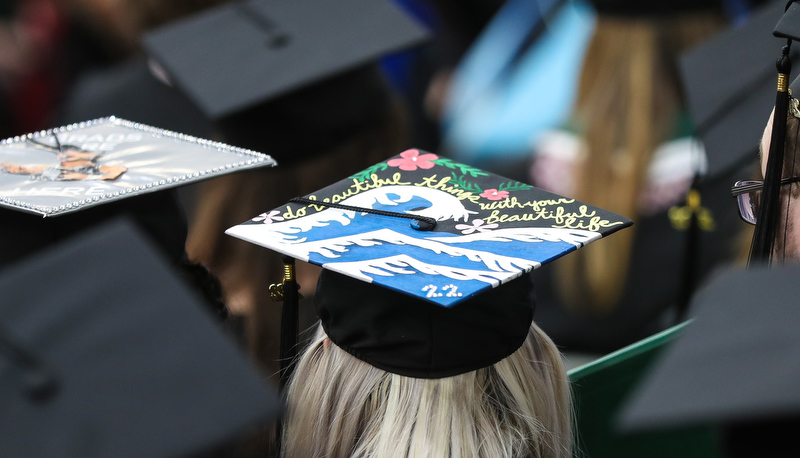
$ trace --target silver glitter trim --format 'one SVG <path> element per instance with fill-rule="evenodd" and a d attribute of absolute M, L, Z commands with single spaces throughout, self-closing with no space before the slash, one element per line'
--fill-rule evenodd
<path fill-rule="evenodd" d="M 263 166 L 273 166 L 278 165 L 271 156 L 251 150 L 151 126 L 110 116 L 18 136 L 0 141 L 0 146 L 24 142 L 29 139 L 43 137 L 98 125 L 108 124 L 146 133 L 156 137 L 170 138 L 223 152 L 246 156 L 247 159 L 200 171 L 176 176 L 139 186 L 85 199 L 74 203 L 51 207 L 36 205 L 6 197 L 0 197 L 0 203 L 31 213 L 35 213 L 47 217 L 75 211 L 87 205 L 95 205 L 101 202 L 118 200 L 143 191 L 150 192 L 180 186 L 226 174 L 238 169 L 248 169 Z"/>

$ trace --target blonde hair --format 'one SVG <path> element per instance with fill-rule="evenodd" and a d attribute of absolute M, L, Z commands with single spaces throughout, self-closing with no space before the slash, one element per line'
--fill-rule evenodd
<path fill-rule="evenodd" d="M 534 458 L 571 457 L 571 406 L 568 382 L 560 355 L 551 340 L 533 323 L 526 341 L 516 352 L 494 365 L 452 377 L 437 379 L 419 379 L 389 373 L 359 360 L 330 342 L 321 327 L 300 360 L 289 384 L 288 395 L 289 413 L 285 428 L 283 457 L 444 457 L 461 458 L 484 457 L 488 458 L 528 456 Z"/>
<path fill-rule="evenodd" d="M 639 19 L 600 16 L 584 62 L 576 107 L 573 118 L 588 147 L 576 177 L 577 189 L 574 197 L 635 220 L 649 164 L 656 146 L 670 137 L 681 108 L 682 95 L 676 62 L 679 52 L 709 36 L 724 24 L 719 16 L 711 13 L 695 13 L 658 19 Z M 613 310 L 623 290 L 635 233 L 635 227 L 612 236 L 606 241 L 586 247 L 560 261 L 557 266 L 557 279 L 559 290 L 567 305 L 605 311 Z"/>

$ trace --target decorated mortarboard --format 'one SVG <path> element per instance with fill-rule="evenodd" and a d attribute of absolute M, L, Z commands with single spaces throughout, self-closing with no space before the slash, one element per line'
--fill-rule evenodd
<path fill-rule="evenodd" d="M 748 421 L 763 421 L 800 416 L 800 392 L 796 389 L 800 381 L 800 336 L 797 332 L 800 310 L 797 306 L 797 299 L 800 294 L 800 266 L 786 266 L 774 269 L 762 267 L 724 273 L 699 292 L 693 302 L 694 319 L 685 332 L 665 353 L 631 399 L 620 419 L 622 427 L 628 431 L 663 429 L 693 425 L 734 423 Z"/>
<path fill-rule="evenodd" d="M 296 201 L 257 216 L 251 220 L 227 230 L 228 234 L 366 282 L 374 283 L 448 307 L 485 290 L 490 289 L 593 241 L 632 224 L 630 220 L 607 211 L 435 155 L 412 149 Z"/>
<path fill-rule="evenodd" d="M 446 377 L 490 365 L 511 354 L 524 340 L 533 315 L 532 284 L 526 272 L 633 223 L 624 217 L 432 154 L 412 149 L 320 190 L 226 230 L 228 234 L 323 267 L 315 297 L 318 313 L 332 340 L 358 358 L 391 372 L 414 377 Z M 283 335 L 294 335 L 289 325 Z"/>
<path fill-rule="evenodd" d="M 0 142 L 0 206 L 45 216 L 56 216 L 123 199 L 187 184 L 240 170 L 276 165 L 270 156 L 252 151 L 152 127 L 113 117 L 109 117 L 15 137 Z"/>
<path fill-rule="evenodd" d="M 0 421 L 0 454 L 4 457 L 189 457 L 232 440 L 279 414 L 280 402 L 237 348 L 205 312 L 192 291 L 182 284 L 137 231 L 120 219 L 22 263 L 0 278 Z"/>
<path fill-rule="evenodd" d="M 375 60 L 383 54 L 417 44 L 427 38 L 428 33 L 390 2 L 383 0 L 250 0 L 232 2 L 153 31 L 144 37 L 143 43 L 149 55 L 163 67 L 172 82 L 186 93 L 209 118 L 218 119 L 254 106 L 260 103 Z"/>

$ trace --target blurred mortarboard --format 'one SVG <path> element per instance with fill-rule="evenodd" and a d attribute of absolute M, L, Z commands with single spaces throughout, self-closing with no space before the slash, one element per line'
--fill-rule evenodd
<path fill-rule="evenodd" d="M 253 367 L 205 313 L 195 297 L 165 265 L 139 233 L 121 219 L 26 261 L 0 278 L 0 349 L 0 448 L 4 457 L 184 457 L 230 441 L 262 422 L 273 419 L 280 409 L 278 400 L 263 383 Z"/>
<path fill-rule="evenodd" d="M 528 271 L 631 224 L 627 218 L 426 152 L 408 150 L 346 179 L 229 229 L 225 233 L 324 268 L 315 298 L 320 317 L 334 342 L 374 365 L 396 373 L 419 377 L 444 377 L 490 365 L 514 351 L 524 340 L 532 315 Z M 430 342 L 430 353 L 422 348 Z"/>
<path fill-rule="evenodd" d="M 796 332 L 800 316 L 797 300 L 800 295 L 800 266 L 792 266 L 771 270 L 761 267 L 743 271 L 729 272 L 720 276 L 699 292 L 693 302 L 696 317 L 684 334 L 668 350 L 631 399 L 621 418 L 622 427 L 628 431 L 705 424 L 720 424 L 797 416 L 800 411 L 800 392 L 797 388 L 800 378 L 800 335 Z"/>
<path fill-rule="evenodd" d="M 185 239 L 185 221 L 176 200 L 165 190 L 241 170 L 275 164 L 271 157 L 255 152 L 111 117 L 67 126 L 0 141 L 0 212 L 3 216 L 0 247 L 0 263 L 6 263 L 38 247 L 50 244 L 109 217 L 123 213 L 132 215 L 174 257 L 182 256 Z"/>
<path fill-rule="evenodd" d="M 744 25 L 731 28 L 683 55 L 680 64 L 689 109 L 699 135 L 703 139 L 708 160 L 707 177 L 717 177 L 747 163 L 756 163 L 758 152 L 758 142 L 775 101 L 775 84 L 776 78 L 775 61 L 785 40 L 772 35 L 772 30 L 782 16 L 786 2 L 777 0 L 755 11 Z M 796 50 L 791 55 L 793 61 L 799 62 Z"/>
<path fill-rule="evenodd" d="M 315 83 L 375 60 L 383 54 L 417 44 L 427 37 L 427 32 L 388 1 L 378 0 L 253 0 L 235 1 L 153 31 L 144 37 L 143 43 L 149 55 L 163 67 L 174 84 L 183 90 L 208 117 L 217 119 L 236 113 L 297 89 Z"/>

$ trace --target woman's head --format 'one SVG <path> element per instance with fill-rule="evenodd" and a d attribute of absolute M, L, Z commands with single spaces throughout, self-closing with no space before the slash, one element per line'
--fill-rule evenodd
<path fill-rule="evenodd" d="M 517 351 L 493 365 L 451 377 L 427 379 L 402 376 L 379 369 L 355 358 L 330 341 L 321 326 L 300 360 L 289 385 L 288 397 L 290 408 L 284 443 L 284 456 L 368 457 L 444 456 L 457 457 L 567 457 L 571 454 L 570 401 L 568 382 L 558 353 L 552 341 L 533 323 L 526 340 Z"/>
<path fill-rule="evenodd" d="M 555 457 L 570 456 L 570 399 L 566 375 L 557 350 L 550 339 L 532 322 L 534 309 L 533 286 L 528 274 L 447 307 L 323 269 L 314 299 L 321 322 L 317 335 L 300 360 L 289 385 L 290 412 L 284 441 L 285 456 L 364 457 L 368 456 L 533 457 Z"/>

